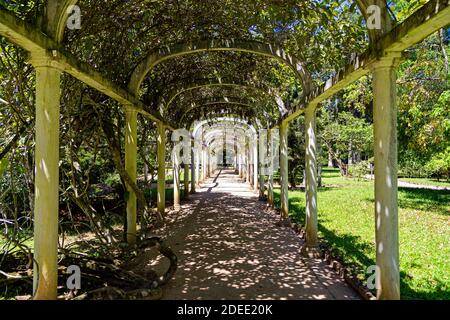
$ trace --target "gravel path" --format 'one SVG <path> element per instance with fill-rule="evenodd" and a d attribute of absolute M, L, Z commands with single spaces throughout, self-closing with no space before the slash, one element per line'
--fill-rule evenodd
<path fill-rule="evenodd" d="M 167 216 L 168 224 L 157 233 L 165 237 L 178 256 L 180 265 L 174 277 L 164 288 L 164 299 L 346 299 L 358 299 L 358 295 L 341 279 L 321 261 L 301 257 L 299 253 L 302 242 L 291 229 L 276 227 L 277 217 L 264 211 L 264 203 L 257 201 L 257 195 L 252 192 L 247 184 L 241 182 L 233 172 L 226 170 L 213 179 L 209 179 L 182 207 L 181 212 L 172 212 Z"/>
<path fill-rule="evenodd" d="M 438 190 L 446 190 L 450 191 L 450 187 L 442 186 L 430 185 L 426 185 L 408 182 L 400 179 L 398 181 L 398 187 L 406 188 L 419 189 Z M 366 175 L 366 179 L 370 180 L 374 180 L 374 176 L 372 175 Z"/>

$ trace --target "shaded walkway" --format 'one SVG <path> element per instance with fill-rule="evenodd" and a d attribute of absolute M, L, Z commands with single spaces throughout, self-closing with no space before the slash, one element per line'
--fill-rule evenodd
<path fill-rule="evenodd" d="M 190 202 L 183 204 L 182 211 L 169 214 L 167 226 L 158 232 L 167 239 L 179 258 L 179 267 L 174 277 L 164 289 L 164 299 L 358 299 L 357 295 L 332 271 L 321 262 L 306 259 L 300 256 L 301 240 L 292 230 L 275 226 L 278 218 L 263 211 L 264 203 L 258 202 L 256 194 L 231 171 L 225 171 L 213 179 L 209 179 L 195 195 L 191 195 Z"/>

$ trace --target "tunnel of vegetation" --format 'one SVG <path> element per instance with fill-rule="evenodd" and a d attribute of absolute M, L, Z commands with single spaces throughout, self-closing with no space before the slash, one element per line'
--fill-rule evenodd
<path fill-rule="evenodd" d="M 406 49 L 405 61 L 399 69 L 398 141 L 400 172 L 406 175 L 422 170 L 419 175 L 450 179 L 450 136 L 448 70 L 448 1 L 363 0 L 347 1 L 316 0 L 312 1 L 212 0 L 205 1 L 153 0 L 59 0 L 18 1 L 1 1 L 0 76 L 0 207 L 2 227 L 0 270 L 20 271 L 0 279 L 0 284 L 9 286 L 7 297 L 31 292 L 32 275 L 28 270 L 35 264 L 34 298 L 54 298 L 56 294 L 43 277 L 36 279 L 38 261 L 33 256 L 33 226 L 36 198 L 35 174 L 38 127 L 37 106 L 41 100 L 36 93 L 40 79 L 34 69 L 52 66 L 46 79 L 61 75 L 61 88 L 58 141 L 59 201 L 59 259 L 61 267 L 79 263 L 95 290 L 107 279 L 109 290 L 87 294 L 122 298 L 161 297 L 161 288 L 176 271 L 176 256 L 163 240 L 150 236 L 164 221 L 166 200 L 170 204 L 170 188 L 166 197 L 166 183 L 179 183 L 178 173 L 165 177 L 166 164 L 170 163 L 170 132 L 179 128 L 190 130 L 201 120 L 218 130 L 224 130 L 217 119 L 239 119 L 242 130 L 252 127 L 256 130 L 280 128 L 281 142 L 281 215 L 288 217 L 287 180 L 293 189 L 304 179 L 308 187 L 316 183 L 317 163 L 336 165 L 343 175 L 365 176 L 374 156 L 374 98 L 371 72 L 378 61 L 390 61 L 392 68 Z M 172 262 L 163 276 L 152 272 L 137 274 L 121 267 L 117 261 L 125 261 L 156 248 Z M 399 288 L 395 283 L 378 292 L 380 298 L 399 298 Z M 380 28 L 368 28 L 371 4 L 379 8 Z M 81 28 L 68 28 L 73 13 L 71 5 L 80 6 Z M 258 167 L 249 168 L 248 177 L 258 189 Z M 315 197 L 316 188 L 307 187 L 308 205 Z M 307 205 L 306 211 L 317 214 L 317 209 Z M 318 121 L 317 149 L 314 125 Z M 312 248 L 314 240 L 312 235 L 308 240 Z M 431 17 L 430 21 L 422 17 L 425 13 Z M 432 33 L 425 41 L 409 49 Z M 386 84 L 386 91 L 396 90 Z M 196 174 L 192 164 L 192 180 Z"/>

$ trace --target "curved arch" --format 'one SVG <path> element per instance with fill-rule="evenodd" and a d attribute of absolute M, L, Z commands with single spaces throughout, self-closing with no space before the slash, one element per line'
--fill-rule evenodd
<path fill-rule="evenodd" d="M 216 121 L 211 125 L 216 125 L 225 123 L 230 122 L 228 123 L 239 124 L 242 126 L 245 126 L 249 128 L 255 135 L 257 131 L 255 127 L 247 122 L 242 120 L 243 119 L 228 117 L 219 117 L 214 119 Z M 199 130 L 204 126 L 208 124 L 211 124 L 211 120 L 204 120 L 194 124 L 194 127 L 192 127 L 193 134 L 194 138 Z"/>
<path fill-rule="evenodd" d="M 211 136 L 211 135 L 206 138 L 204 142 L 209 146 L 213 145 L 215 143 L 225 143 L 231 145 L 237 144 L 240 148 L 242 145 L 242 141 L 238 141 L 237 136 L 233 135 L 227 135 L 225 139 L 219 136 L 224 132 L 219 132 L 219 135 L 217 136 Z"/>
<path fill-rule="evenodd" d="M 216 136 L 217 133 L 222 133 L 227 132 L 228 129 L 229 131 L 229 136 L 237 137 L 240 136 L 245 135 L 246 131 L 243 127 L 240 126 L 239 128 L 230 127 L 220 128 L 214 127 L 216 128 L 209 128 L 205 131 L 204 140 L 207 144 L 211 142 Z M 237 129 L 239 131 L 239 135 L 236 132 Z"/>
<path fill-rule="evenodd" d="M 65 27 L 68 17 L 67 10 L 69 6 L 78 4 L 79 0 L 48 0 L 45 9 L 44 17 L 47 23 L 43 27 L 46 33 L 59 43 L 62 42 L 64 35 Z M 353 0 L 357 5 L 366 22 L 368 18 L 367 8 L 372 5 L 376 5 L 381 8 L 382 24 L 382 30 L 368 30 L 370 41 L 372 43 L 382 35 L 392 30 L 397 22 L 393 13 L 389 9 L 386 0 Z"/>
<path fill-rule="evenodd" d="M 268 112 L 265 107 L 256 103 L 252 101 L 247 101 L 239 97 L 215 97 L 209 98 L 196 100 L 190 104 L 190 108 L 184 109 L 181 117 L 177 125 L 181 125 L 185 119 L 187 114 L 192 111 L 196 109 L 211 106 L 215 106 L 215 107 L 226 104 L 226 105 L 239 106 L 249 108 L 257 108 L 264 113 L 259 115 L 266 116 L 270 116 Z M 257 127 L 260 127 L 260 123 L 258 117 L 253 117 L 255 122 L 257 123 Z M 277 117 L 269 117 L 273 120 L 269 121 L 269 122 L 273 123 L 277 121 Z M 253 115 L 257 115 L 256 111 Z"/>
<path fill-rule="evenodd" d="M 370 6 L 375 5 L 379 7 L 381 11 L 381 30 L 373 29 L 368 29 L 369 38 L 370 40 L 370 44 L 372 44 L 383 35 L 392 30 L 396 24 L 396 20 L 394 16 L 391 12 L 387 4 L 386 0 L 354 0 L 358 6 L 366 22 L 369 18 L 368 9 Z"/>
<path fill-rule="evenodd" d="M 228 87 L 245 88 L 255 90 L 265 95 L 268 95 L 274 98 L 279 111 L 281 116 L 288 112 L 283 100 L 279 95 L 273 92 L 270 88 L 266 89 L 263 89 L 262 86 L 256 85 L 258 86 L 254 86 L 247 84 L 243 84 L 232 82 L 226 83 L 206 81 L 204 83 L 203 81 L 198 83 L 194 83 L 189 86 L 183 88 L 170 95 L 167 103 L 166 104 L 166 108 L 168 109 L 175 99 L 180 95 L 186 92 L 193 91 L 199 89 L 211 87 Z"/>
<path fill-rule="evenodd" d="M 242 105 L 240 110 L 235 106 L 228 106 L 227 110 L 222 110 L 222 113 L 211 113 L 206 116 L 213 116 L 206 120 L 211 121 L 215 118 L 220 117 L 232 117 L 239 118 L 243 120 L 247 121 L 257 128 L 254 117 L 243 113 L 247 111 L 253 106 L 249 105 L 247 110 L 242 110 Z M 193 123 L 199 120 L 192 116 L 188 119 L 188 115 L 192 112 L 188 112 L 183 115 L 184 121 L 185 119 L 186 126 L 189 126 Z M 216 112 L 220 109 L 224 109 L 223 105 L 211 105 L 213 106 L 208 106 L 210 111 Z M 197 109 L 206 107 L 204 106 L 198 106 Z"/>
<path fill-rule="evenodd" d="M 236 101 L 230 101 L 222 100 L 224 101 L 219 101 L 211 102 L 200 104 L 191 105 L 191 107 L 185 110 L 181 116 L 179 122 L 179 124 L 183 123 L 183 122 L 188 114 L 193 111 L 200 108 L 210 107 L 211 108 L 223 107 L 223 105 L 229 106 L 240 107 L 244 107 L 247 109 L 255 108 L 255 105 L 253 105 L 248 103 Z"/>
<path fill-rule="evenodd" d="M 146 56 L 136 67 L 133 72 L 129 84 L 129 88 L 131 92 L 137 94 L 140 87 L 146 75 L 158 64 L 169 59 L 191 54 L 212 51 L 232 51 L 252 53 L 258 55 L 277 59 L 290 67 L 300 79 L 305 93 L 309 93 L 312 89 L 312 80 L 310 75 L 306 68 L 305 63 L 292 56 L 288 55 L 282 48 L 269 44 L 253 41 L 234 40 L 220 41 L 211 40 L 209 41 L 203 41 L 186 44 L 187 43 L 162 48 L 149 53 Z"/>
<path fill-rule="evenodd" d="M 243 98 L 238 96 L 227 96 L 223 95 L 225 96 L 218 96 L 201 98 L 190 100 L 189 101 L 189 105 L 192 109 L 193 108 L 200 105 L 206 105 L 223 104 L 223 103 L 239 105 L 242 104 L 249 105 L 257 102 L 257 99 L 253 100 L 252 98 L 248 99 Z"/>

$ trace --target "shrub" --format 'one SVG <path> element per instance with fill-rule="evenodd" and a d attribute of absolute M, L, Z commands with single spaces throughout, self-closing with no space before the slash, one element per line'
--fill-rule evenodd
<path fill-rule="evenodd" d="M 370 174 L 371 173 L 369 168 L 370 164 L 370 162 L 368 161 L 362 161 L 349 167 L 349 175 L 359 180 L 361 180 L 365 179 L 365 176 Z"/>
<path fill-rule="evenodd" d="M 436 155 L 427 163 L 425 167 L 428 172 L 432 175 L 436 176 L 439 180 L 439 178 L 445 176 L 449 181 L 450 179 L 450 147 L 448 147 L 445 151 Z"/>

